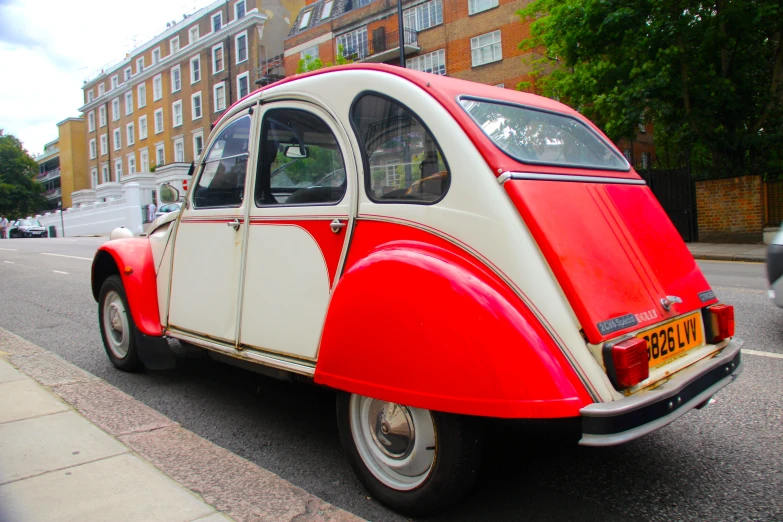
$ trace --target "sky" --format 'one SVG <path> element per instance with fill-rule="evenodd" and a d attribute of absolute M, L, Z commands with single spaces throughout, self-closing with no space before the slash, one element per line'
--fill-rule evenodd
<path fill-rule="evenodd" d="M 126 54 L 166 29 L 166 22 L 180 22 L 184 15 L 211 4 L 213 0 L 135 0 L 131 2 L 119 2 L 115 0 L 0 0 L 0 129 L 19 138 L 30 155 L 41 154 L 44 145 L 58 137 L 57 123 L 67 118 L 80 116 L 78 108 L 83 105 L 83 92 L 81 88 L 85 79 L 95 76 L 103 67 L 123 60 Z"/>

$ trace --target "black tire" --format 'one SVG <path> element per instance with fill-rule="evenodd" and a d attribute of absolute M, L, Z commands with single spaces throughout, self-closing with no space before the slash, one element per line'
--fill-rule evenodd
<path fill-rule="evenodd" d="M 126 294 L 120 276 L 112 275 L 105 280 L 101 288 L 99 296 L 99 322 L 101 335 L 106 352 L 113 365 L 120 370 L 130 372 L 141 371 L 145 368 L 138 355 L 137 338 L 137 330 L 128 304 Z M 115 322 L 115 326 L 107 325 L 107 320 Z"/>
<path fill-rule="evenodd" d="M 419 409 L 430 414 L 435 434 L 435 448 L 434 461 L 426 478 L 413 489 L 403 490 L 394 488 L 382 482 L 368 466 L 357 446 L 352 425 L 351 398 L 368 399 L 346 393 L 339 393 L 337 400 L 337 418 L 341 441 L 352 467 L 360 480 L 372 496 L 395 511 L 408 516 L 423 516 L 446 508 L 454 504 L 469 491 L 476 481 L 481 461 L 483 434 L 483 424 L 480 419 Z"/>

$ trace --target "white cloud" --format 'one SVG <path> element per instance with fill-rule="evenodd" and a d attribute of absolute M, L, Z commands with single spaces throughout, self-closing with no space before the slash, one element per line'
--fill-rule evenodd
<path fill-rule="evenodd" d="M 0 127 L 7 133 L 16 135 L 30 152 L 36 154 L 42 152 L 44 144 L 58 137 L 56 124 L 68 117 L 79 116 L 78 109 L 83 103 L 82 85 L 84 80 L 105 66 L 122 60 L 126 54 L 164 30 L 168 21 L 182 21 L 183 15 L 211 4 L 209 0 L 164 2 L 157 0 L 136 0 L 132 3 L 101 0 L 44 0 L 37 2 L 22 0 L 0 0 Z"/>

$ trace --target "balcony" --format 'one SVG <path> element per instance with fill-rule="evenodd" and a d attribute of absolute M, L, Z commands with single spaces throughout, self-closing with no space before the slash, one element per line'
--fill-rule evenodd
<path fill-rule="evenodd" d="M 39 164 L 55 156 L 59 155 L 60 151 L 59 147 L 48 147 L 43 153 L 39 155 L 34 157 L 34 158 Z"/>
<path fill-rule="evenodd" d="M 45 182 L 50 180 L 55 179 L 60 177 L 60 167 L 43 173 L 38 173 L 37 181 L 41 182 Z"/>
<path fill-rule="evenodd" d="M 45 192 L 44 195 L 48 200 L 59 198 L 61 196 L 62 192 L 60 187 Z"/>
<path fill-rule="evenodd" d="M 365 46 L 361 46 L 357 49 L 346 49 L 343 54 L 347 58 L 355 57 L 354 59 L 362 62 L 377 63 L 385 62 L 399 57 L 400 40 L 399 31 L 395 31 L 385 34 L 382 32 L 374 34 L 372 39 L 369 40 Z M 417 38 L 417 32 L 412 30 L 406 29 L 404 32 L 404 52 L 405 56 L 419 52 L 420 48 Z"/>

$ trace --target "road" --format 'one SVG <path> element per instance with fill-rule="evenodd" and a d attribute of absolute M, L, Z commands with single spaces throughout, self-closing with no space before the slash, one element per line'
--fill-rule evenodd
<path fill-rule="evenodd" d="M 689 414 L 652 435 L 615 448 L 582 448 L 533 433 L 508 432 L 497 428 L 489 436 L 488 450 L 477 488 L 457 508 L 431 520 L 629 520 L 783 520 L 783 312 L 768 301 L 762 264 L 699 262 L 719 298 L 736 306 L 737 335 L 746 341 L 745 371 L 736 383 L 719 393 L 709 407 Z M 187 358 L 173 371 L 127 374 L 114 370 L 104 353 L 97 327 L 97 306 L 90 292 L 89 274 L 92 255 L 104 239 L 99 238 L 0 240 L 0 325 L 89 371 L 211 441 L 270 470 L 306 490 L 364 518 L 379 521 L 405 521 L 368 497 L 343 457 L 334 417 L 334 394 L 318 387 L 280 382 L 201 358 Z"/>

